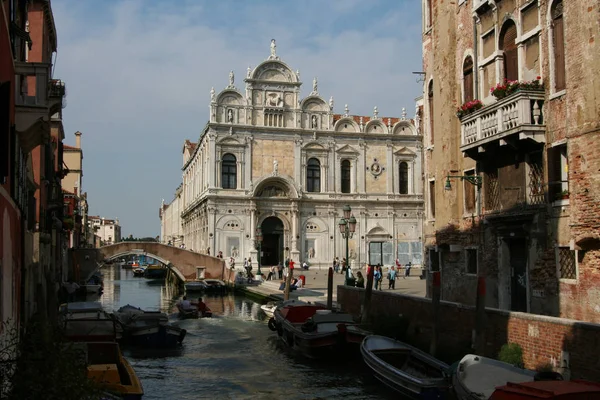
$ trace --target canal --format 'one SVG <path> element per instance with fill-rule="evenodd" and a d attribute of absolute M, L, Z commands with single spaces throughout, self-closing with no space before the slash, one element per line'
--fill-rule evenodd
<path fill-rule="evenodd" d="M 242 296 L 230 294 L 203 298 L 214 314 L 213 318 L 178 320 L 175 304 L 183 295 L 164 285 L 149 284 L 149 280 L 132 276 L 132 271 L 115 265 L 103 267 L 104 291 L 99 300 L 107 311 L 111 312 L 128 303 L 149 310 L 159 310 L 168 314 L 171 322 L 187 330 L 187 334 L 181 348 L 174 350 L 123 349 L 124 355 L 132 364 L 142 382 L 145 392 L 144 399 L 333 399 L 342 397 L 346 399 L 399 399 L 396 395 L 374 379 L 358 357 L 354 362 L 330 360 L 318 362 L 304 358 L 280 345 L 276 334 L 267 328 L 267 317 L 260 309 L 260 304 Z"/>

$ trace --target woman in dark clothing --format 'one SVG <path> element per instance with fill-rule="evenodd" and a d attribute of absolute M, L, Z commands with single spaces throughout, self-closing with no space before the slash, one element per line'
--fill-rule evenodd
<path fill-rule="evenodd" d="M 358 271 L 356 275 L 357 277 L 356 283 L 356 287 L 363 288 L 365 287 L 364 277 L 360 271 Z"/>

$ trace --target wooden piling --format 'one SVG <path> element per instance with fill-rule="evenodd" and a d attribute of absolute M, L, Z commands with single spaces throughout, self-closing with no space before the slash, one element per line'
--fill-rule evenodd
<path fill-rule="evenodd" d="M 367 324 L 369 320 L 369 316 L 371 300 L 373 283 L 374 270 L 375 266 L 369 266 L 368 269 L 367 279 L 366 286 L 365 294 L 362 306 L 361 315 L 361 324 Z"/>
<path fill-rule="evenodd" d="M 474 338 L 473 348 L 477 354 L 484 355 L 485 349 L 485 331 L 486 317 L 485 308 L 486 286 L 485 277 L 479 275 L 477 284 L 476 307 Z"/>
<path fill-rule="evenodd" d="M 439 312 L 441 296 L 441 279 L 439 270 L 432 272 L 432 337 L 430 347 L 430 354 L 434 356 L 436 355 L 439 335 Z"/>
<path fill-rule="evenodd" d="M 331 310 L 333 306 L 332 300 L 333 290 L 333 268 L 329 267 L 328 271 L 327 296 L 327 308 Z"/>

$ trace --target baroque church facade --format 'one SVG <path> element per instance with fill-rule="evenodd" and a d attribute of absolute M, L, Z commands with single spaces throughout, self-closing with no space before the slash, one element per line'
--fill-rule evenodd
<path fill-rule="evenodd" d="M 235 258 L 238 265 L 247 257 L 257 262 L 256 229 L 262 231 L 261 266 L 277 265 L 289 256 L 296 262 L 307 262 L 313 267 L 329 267 L 335 257 L 345 258 L 346 242 L 338 227 L 344 205 L 349 205 L 357 221 L 355 233 L 348 243 L 352 268 L 362 268 L 366 263 L 392 265 L 397 258 L 402 264 L 420 265 L 422 261 L 422 237 L 424 204 L 422 177 L 422 137 L 420 133 L 418 112 L 414 119 L 407 119 L 404 109 L 400 118 L 379 117 L 376 106 L 371 117 L 350 115 L 347 104 L 343 114 L 334 114 L 333 98 L 326 102 L 318 93 L 318 83 L 315 77 L 310 95 L 302 98 L 300 75 L 279 58 L 273 39 L 269 58 L 253 69 L 248 67 L 243 90 L 237 89 L 233 72 L 229 73 L 229 85 L 217 94 L 213 87 L 210 94 L 209 119 L 197 142 L 185 141 L 183 148 L 182 180 L 171 203 L 162 202 L 159 213 L 161 220 L 161 241 L 198 252 Z"/>

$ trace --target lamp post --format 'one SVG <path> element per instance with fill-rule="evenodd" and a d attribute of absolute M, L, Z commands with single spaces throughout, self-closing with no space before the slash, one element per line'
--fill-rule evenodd
<path fill-rule="evenodd" d="M 349 261 L 349 238 L 353 238 L 352 237 L 355 231 L 356 225 L 356 221 L 355 217 L 351 214 L 352 208 L 348 205 L 343 206 L 343 218 L 340 219 L 338 225 L 343 238 L 345 239 L 346 245 L 346 271 L 345 284 L 348 285 L 348 281 L 350 276 Z"/>
<path fill-rule="evenodd" d="M 257 227 L 255 233 L 255 237 L 254 244 L 255 248 L 258 252 L 257 257 L 258 267 L 256 275 L 260 276 L 262 275 L 261 268 L 261 246 L 263 237 L 262 236 L 262 232 L 260 228 L 261 227 Z"/>

